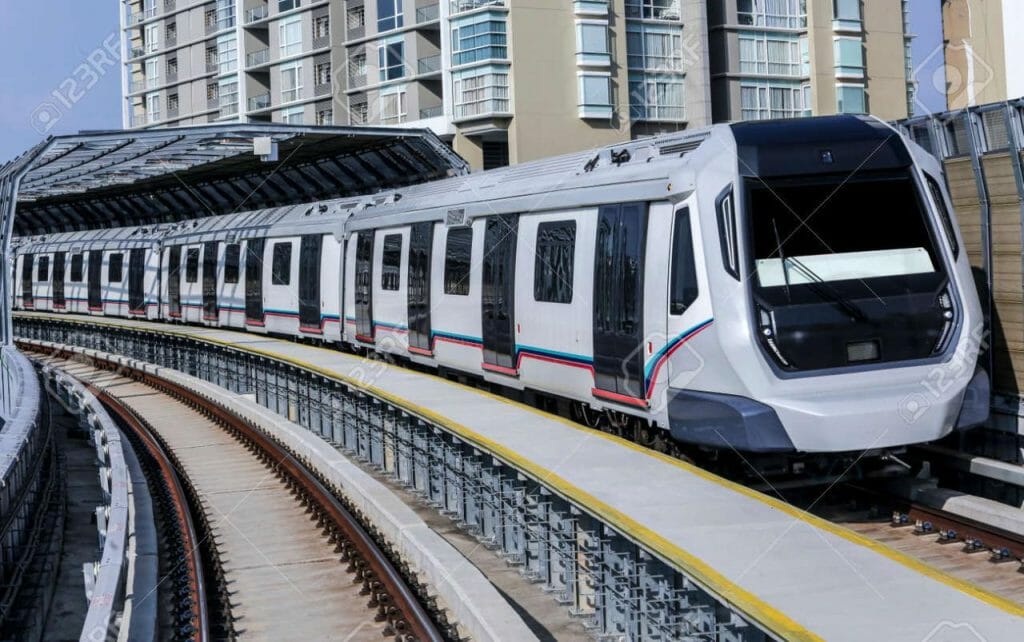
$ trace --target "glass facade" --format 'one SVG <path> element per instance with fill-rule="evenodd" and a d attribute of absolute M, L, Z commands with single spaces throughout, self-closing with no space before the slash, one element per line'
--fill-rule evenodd
<path fill-rule="evenodd" d="M 506 113 L 510 112 L 509 89 L 509 75 L 507 67 L 491 65 L 453 73 L 453 98 L 456 119 L 495 113 Z"/>
<path fill-rule="evenodd" d="M 508 58 L 506 24 L 503 14 L 487 12 L 452 21 L 452 66 L 459 66 L 489 60 L 503 60 Z"/>

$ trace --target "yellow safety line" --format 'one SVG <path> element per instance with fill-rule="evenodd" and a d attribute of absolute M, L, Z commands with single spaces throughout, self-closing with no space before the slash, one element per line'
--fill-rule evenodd
<path fill-rule="evenodd" d="M 553 473 L 535 464 L 502 445 L 450 419 L 393 394 L 334 371 L 282 354 L 212 337 L 204 337 L 151 322 L 156 328 L 146 328 L 151 332 L 177 335 L 274 358 L 343 381 L 443 426 L 516 466 L 551 484 L 563 495 L 574 498 L 588 509 L 593 509 L 618 529 L 643 542 L 651 542 L 653 551 L 676 563 L 709 586 L 722 587 L 716 590 L 722 597 L 732 594 L 741 596 L 739 601 L 727 600 L 738 606 L 748 604 L 765 611 L 766 619 L 762 624 L 777 623 L 786 630 L 771 630 L 790 639 L 821 639 L 813 633 L 724 577 L 705 563 L 631 518 Z M 919 573 L 1015 616 L 1024 617 L 1024 606 L 940 570 L 897 550 L 777 499 L 721 477 L 691 464 L 635 444 L 620 437 L 590 429 L 564 418 L 498 395 L 427 373 L 412 372 L 403 368 L 372 362 L 407 373 L 435 378 L 443 382 L 527 411 L 592 436 L 602 438 L 659 460 L 762 503 L 804 522 L 878 553 Z M 43 313 L 29 313 L 30 315 L 88 325 L 129 328 L 126 324 L 78 319 Z M 352 357 L 323 347 L 304 345 L 338 356 Z M 218 332 L 239 332 L 232 329 L 195 327 Z M 251 334 L 274 342 L 280 340 L 268 335 Z"/>

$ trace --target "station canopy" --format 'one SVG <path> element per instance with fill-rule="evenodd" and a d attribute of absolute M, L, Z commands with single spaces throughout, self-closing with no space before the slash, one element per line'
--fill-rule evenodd
<path fill-rule="evenodd" d="M 429 130 L 362 127 L 313 127 L 278 124 L 237 123 L 164 129 L 90 132 L 50 138 L 0 168 L 0 207 L 0 211 L 9 216 L 14 203 L 14 234 L 21 235 L 167 222 L 361 194 L 467 173 L 468 165 Z M 272 149 L 276 154 L 259 155 Z"/>

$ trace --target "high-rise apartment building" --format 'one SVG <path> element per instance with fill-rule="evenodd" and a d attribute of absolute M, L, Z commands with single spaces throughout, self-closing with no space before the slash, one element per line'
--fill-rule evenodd
<path fill-rule="evenodd" d="M 1014 28 L 1024 28 L 1024 3 L 1020 0 L 941 0 L 944 37 L 945 85 L 948 109 L 953 110 L 971 106 L 1017 98 L 1024 96 L 1024 39 L 1014 37 Z"/>
<path fill-rule="evenodd" d="M 431 127 L 477 168 L 524 161 L 666 131 L 730 120 L 871 111 L 892 119 L 906 115 L 908 76 L 902 62 L 905 37 L 901 0 L 531 0 L 119 0 L 123 3 L 125 127 L 198 124 L 233 119 L 314 124 L 359 124 Z"/>
<path fill-rule="evenodd" d="M 842 113 L 871 113 L 886 119 L 904 118 L 911 112 L 915 86 L 912 71 L 907 0 L 734 0 L 723 2 L 709 2 L 710 57 L 713 116 L 715 122 Z"/>

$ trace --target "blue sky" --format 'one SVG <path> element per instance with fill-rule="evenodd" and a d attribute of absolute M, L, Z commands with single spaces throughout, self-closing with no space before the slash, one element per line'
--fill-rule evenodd
<path fill-rule="evenodd" d="M 74 133 L 81 130 L 119 128 L 121 124 L 120 95 L 120 74 L 105 47 L 117 42 L 119 1 L 115 0 L 0 0 L 0 59 L 5 61 L 0 70 L 0 163 L 12 158 L 43 139 L 46 134 Z M 934 55 L 941 42 L 940 0 L 911 0 L 913 31 L 918 34 L 913 52 L 920 82 L 919 102 L 930 110 L 943 110 L 944 99 L 933 78 L 935 69 L 941 69 L 941 51 Z"/>

